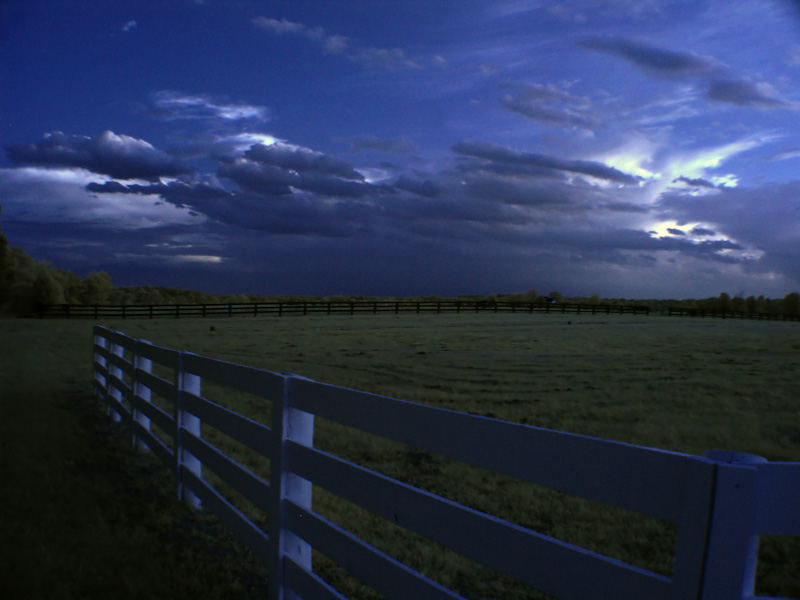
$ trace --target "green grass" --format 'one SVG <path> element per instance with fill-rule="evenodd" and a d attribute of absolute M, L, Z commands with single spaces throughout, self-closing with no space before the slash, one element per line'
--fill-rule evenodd
<path fill-rule="evenodd" d="M 497 315 L 384 315 L 109 321 L 107 326 L 160 345 L 381 394 L 517 422 L 695 454 L 714 447 L 754 453 L 772 460 L 800 461 L 800 413 L 798 409 L 800 330 L 795 323 L 784 323 L 632 316 Z M 0 321 L 0 344 L 18 349 L 0 367 L 4 430 L 2 439 L 15 456 L 3 481 L 17 481 L 7 514 L 19 514 L 13 546 L 28 547 L 13 563 L 21 586 L 46 585 L 33 576 L 45 557 L 77 591 L 89 581 L 108 586 L 123 580 L 133 590 L 135 566 L 140 560 L 164 596 L 233 597 L 264 573 L 223 534 L 186 533 L 189 557 L 172 562 L 176 549 L 166 543 L 175 532 L 213 527 L 212 517 L 193 517 L 170 499 L 170 476 L 152 476 L 140 484 L 142 470 L 157 473 L 152 461 L 104 438 L 114 430 L 88 400 L 90 322 Z M 667 575 L 671 572 L 675 530 L 670 524 L 506 478 L 317 419 L 315 445 L 409 483 L 554 536 Z M 316 488 L 314 509 L 398 558 L 474 598 L 545 598 Z M 796 539 L 762 538 L 757 592 L 800 597 L 800 544 Z M 265 422 L 269 404 L 205 384 L 205 397 Z M 76 552 L 63 556 L 76 536 L 59 531 L 65 519 L 81 530 L 100 521 L 97 551 L 85 560 Z M 203 434 L 264 476 L 269 464 L 205 425 Z M 361 597 L 376 597 L 322 557 L 315 556 L 315 567 L 338 586 Z M 196 574 L 202 593 L 176 592 L 178 565 Z M 118 561 L 98 542 L 102 538 L 127 559 Z M 227 566 L 207 567 L 216 554 L 228 556 Z M 50 344 L 40 367 L 30 360 Z M 107 573 L 116 567 L 126 570 L 119 578 Z M 237 495 L 221 483 L 219 488 L 232 499 Z M 246 512 L 263 521 L 255 508 L 247 505 Z"/>

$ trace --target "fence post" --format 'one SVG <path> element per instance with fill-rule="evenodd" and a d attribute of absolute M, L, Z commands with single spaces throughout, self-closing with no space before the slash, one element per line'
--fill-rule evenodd
<path fill-rule="evenodd" d="M 677 600 L 701 598 L 704 571 L 714 498 L 715 486 L 716 462 L 707 458 L 693 457 L 688 462 L 683 483 L 681 508 L 678 526 L 678 533 L 674 553 L 673 582 L 674 590 L 671 598 Z"/>
<path fill-rule="evenodd" d="M 768 462 L 762 457 L 743 453 L 718 450 L 704 452 L 705 457 L 715 461 L 717 473 L 713 506 L 705 563 L 702 600 L 737 599 L 752 596 L 754 590 L 759 536 L 754 532 L 757 503 L 757 469 L 752 465 Z"/>
<path fill-rule="evenodd" d="M 140 355 L 140 345 L 151 345 L 150 342 L 143 340 L 136 340 L 135 345 L 133 387 L 133 399 L 132 414 L 133 418 L 132 433 L 134 447 L 141 451 L 146 452 L 150 451 L 149 447 L 136 436 L 136 423 L 140 424 L 145 430 L 150 431 L 150 419 L 137 408 L 140 402 L 151 403 L 151 390 L 139 381 L 138 370 L 148 373 L 152 373 L 152 361 Z"/>
<path fill-rule="evenodd" d="M 178 498 L 185 501 L 192 509 L 199 509 L 201 504 L 200 499 L 182 482 L 181 469 L 184 467 L 198 476 L 202 478 L 202 466 L 200 461 L 183 447 L 183 432 L 187 431 L 201 438 L 201 423 L 199 418 L 184 409 L 184 393 L 190 393 L 200 397 L 201 391 L 201 377 L 185 372 L 184 361 L 185 353 L 181 352 L 179 356 L 179 365 L 177 373 L 177 387 L 175 448 L 177 487 Z"/>
<path fill-rule="evenodd" d="M 294 600 L 298 597 L 284 588 L 284 572 L 285 558 L 289 557 L 302 568 L 310 572 L 312 568 L 311 546 L 286 528 L 286 502 L 290 501 L 302 508 L 311 509 L 312 501 L 312 486 L 310 482 L 290 472 L 288 466 L 287 446 L 289 441 L 309 447 L 313 447 L 314 415 L 292 408 L 292 380 L 305 379 L 291 374 L 284 377 L 283 399 L 273 401 L 272 428 L 274 444 L 271 457 L 270 491 L 271 495 L 271 512 L 269 520 L 269 541 L 271 545 L 271 558 L 269 586 L 269 600 Z"/>
<path fill-rule="evenodd" d="M 111 397 L 122 403 L 122 391 L 113 384 L 113 382 L 109 382 L 110 386 L 109 392 Z M 123 378 L 123 373 L 122 369 L 112 363 L 109 366 L 109 375 L 114 376 L 122 380 Z M 120 357 L 124 357 L 124 347 L 112 342 L 111 349 L 112 354 Z M 107 406 L 107 415 L 110 415 L 113 422 L 119 422 L 121 419 L 121 415 L 116 411 L 112 409 L 110 403 Z"/>
<path fill-rule="evenodd" d="M 98 380 L 104 391 L 103 397 L 102 399 L 107 403 L 106 395 L 108 394 L 107 383 L 107 378 L 104 376 L 94 371 L 94 375 L 93 379 L 95 382 L 95 395 L 100 396 L 97 392 Z M 94 336 L 95 344 L 103 348 L 107 348 L 107 338 L 98 333 L 98 328 L 96 327 Z M 94 362 L 107 369 L 107 361 L 105 357 L 94 352 Z"/>

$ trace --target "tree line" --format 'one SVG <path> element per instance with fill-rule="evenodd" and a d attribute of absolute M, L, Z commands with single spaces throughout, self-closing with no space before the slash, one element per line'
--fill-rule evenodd
<path fill-rule="evenodd" d="M 103 271 L 95 271 L 82 278 L 72 272 L 56 268 L 49 263 L 35 259 L 18 247 L 11 247 L 5 234 L 0 230 L 0 313 L 22 316 L 38 315 L 40 306 L 49 304 L 116 305 L 155 305 L 305 301 L 322 300 L 340 302 L 380 300 L 450 301 L 454 298 L 441 296 L 376 298 L 362 295 L 317 297 L 280 295 L 276 296 L 238 294 L 232 295 L 207 294 L 199 291 L 153 286 L 114 286 L 110 275 Z M 662 299 L 635 300 L 620 298 L 600 298 L 597 293 L 587 297 L 565 298 L 558 290 L 543 295 L 532 289 L 524 293 L 457 296 L 457 300 L 492 303 L 501 302 L 543 303 L 548 302 L 648 306 L 650 310 L 666 312 L 669 307 L 693 308 L 717 312 L 744 312 L 782 314 L 789 316 L 800 316 L 800 294 L 793 292 L 780 299 L 739 295 L 732 297 L 725 293 L 713 298 L 676 300 Z"/>

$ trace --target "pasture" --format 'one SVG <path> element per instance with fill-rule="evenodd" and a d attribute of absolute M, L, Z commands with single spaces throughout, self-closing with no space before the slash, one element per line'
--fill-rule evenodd
<path fill-rule="evenodd" d="M 800 461 L 799 391 L 800 333 L 795 323 L 680 319 L 651 316 L 504 314 L 456 314 L 281 317 L 167 320 L 110 320 L 104 325 L 160 345 L 279 372 L 292 372 L 320 381 L 506 420 L 694 454 L 717 448 L 750 452 L 771 460 Z M 315 442 L 317 446 L 411 484 L 575 544 L 669 575 L 675 534 L 670 524 L 516 481 L 319 420 Z M 91 449 L 84 438 L 64 425 L 79 427 L 72 402 L 84 407 L 90 376 L 91 322 L 0 320 L 4 359 L 0 369 L 4 427 L 3 444 L 16 455 L 34 452 L 9 472 L 24 481 L 24 470 L 57 471 L 62 485 L 69 487 L 69 469 L 58 469 L 59 444 L 70 446 L 70 461 L 80 464 Z M 314 489 L 314 504 L 320 512 L 388 553 L 473 598 L 545 598 L 319 490 Z M 761 545 L 757 592 L 800 597 L 800 541 L 764 537 Z M 242 394 L 231 394 L 208 385 L 202 395 L 257 420 L 265 421 L 268 407 Z M 157 519 L 140 540 L 141 561 L 148 561 L 154 543 L 181 517 L 175 511 Z M 263 475 L 270 467 L 215 430 L 202 433 Z M 315 557 L 325 576 L 347 592 L 370 598 L 369 592 L 321 557 Z M 126 466 L 142 462 L 132 452 L 119 450 L 113 456 Z M 129 503 L 118 497 L 114 512 L 120 519 Z M 204 553 L 200 548 L 190 562 L 202 571 Z M 102 477 L 92 478 L 98 494 L 103 492 Z M 135 563 L 136 544 L 129 544 L 130 562 Z M 19 520 L 40 518 L 29 511 Z M 45 544 L 47 531 L 35 527 Z M 45 517 L 54 528 L 59 520 Z M 26 504 L 11 503 L 20 511 Z M 258 518 L 254 507 L 245 509 Z M 169 480 L 161 486 L 169 493 Z M 206 583 L 223 586 L 223 580 Z"/>

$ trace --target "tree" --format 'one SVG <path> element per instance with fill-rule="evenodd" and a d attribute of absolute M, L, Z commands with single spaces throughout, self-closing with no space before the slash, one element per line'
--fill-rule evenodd
<path fill-rule="evenodd" d="M 731 301 L 730 297 L 727 293 L 723 292 L 719 295 L 716 305 L 716 310 L 720 312 L 730 312 L 731 308 Z"/>
<path fill-rule="evenodd" d="M 525 297 L 528 302 L 534 302 L 539 296 L 539 292 L 535 289 L 531 289 L 526 292 Z"/>
<path fill-rule="evenodd" d="M 786 295 L 783 300 L 783 311 L 784 315 L 794 317 L 800 317 L 800 294 L 793 292 Z"/>
<path fill-rule="evenodd" d="M 79 296 L 81 303 L 93 305 L 107 303 L 110 295 L 114 289 L 111 276 L 108 273 L 100 271 L 93 271 L 80 283 L 79 290 Z"/>

